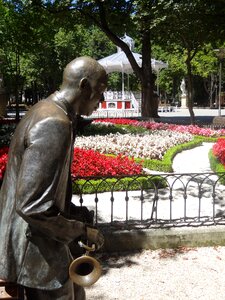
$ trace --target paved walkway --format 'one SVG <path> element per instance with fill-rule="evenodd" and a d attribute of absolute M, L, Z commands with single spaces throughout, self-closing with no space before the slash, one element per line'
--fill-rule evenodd
<path fill-rule="evenodd" d="M 174 159 L 173 162 L 173 169 L 175 173 L 192 173 L 211 172 L 211 170 L 208 156 L 209 152 L 213 145 L 213 143 L 203 143 L 202 145 L 189 150 L 182 151 L 182 152 L 177 154 Z"/>

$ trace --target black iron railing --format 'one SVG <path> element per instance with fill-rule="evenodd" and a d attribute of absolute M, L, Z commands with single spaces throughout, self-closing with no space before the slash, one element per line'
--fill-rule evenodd
<path fill-rule="evenodd" d="M 189 225 L 196 226 L 204 225 L 225 224 L 225 187 L 223 184 L 225 181 L 225 173 L 187 173 L 185 174 L 153 174 L 149 176 L 136 176 L 126 180 L 119 178 L 112 180 L 105 179 L 97 181 L 97 185 L 93 180 L 88 179 L 85 184 L 79 187 L 79 193 L 73 196 L 73 202 L 87 207 L 95 211 L 95 224 L 103 226 L 110 226 L 115 229 L 134 228 L 151 228 L 181 226 L 185 226 Z M 92 193 L 87 187 L 92 187 Z M 88 194 L 84 193 L 88 190 Z"/>

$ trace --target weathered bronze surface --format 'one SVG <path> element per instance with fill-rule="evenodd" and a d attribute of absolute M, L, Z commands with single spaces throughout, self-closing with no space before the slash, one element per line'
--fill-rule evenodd
<path fill-rule="evenodd" d="M 107 76 L 105 70 L 94 59 L 87 57 L 80 57 L 69 63 L 64 70 L 62 86 L 59 91 L 55 92 L 46 99 L 39 102 L 30 109 L 19 123 L 11 142 L 7 167 L 0 194 L 0 278 L 21 284 L 32 289 L 27 291 L 28 299 L 73 299 L 71 284 L 69 278 L 68 270 L 72 259 L 69 249 L 69 244 L 82 236 L 84 236 L 99 247 L 103 244 L 103 237 L 98 230 L 90 227 L 86 230 L 87 224 L 92 222 L 93 215 L 87 208 L 74 206 L 71 202 L 72 195 L 70 169 L 73 152 L 73 146 L 76 133 L 77 119 L 79 115 L 89 115 L 97 108 L 107 84 Z M 54 293 L 54 298 L 47 296 L 47 291 Z M 45 292 L 43 297 L 42 290 Z"/>

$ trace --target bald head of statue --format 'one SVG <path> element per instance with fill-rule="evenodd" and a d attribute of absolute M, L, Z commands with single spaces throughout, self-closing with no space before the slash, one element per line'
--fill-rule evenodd
<path fill-rule="evenodd" d="M 65 67 L 63 75 L 63 81 L 60 89 L 58 93 L 58 98 L 62 98 L 66 100 L 73 108 L 76 114 L 81 115 L 91 115 L 93 111 L 98 108 L 99 104 L 104 98 L 103 93 L 107 86 L 107 75 L 105 69 L 95 60 L 89 57 L 84 56 L 77 58 L 72 61 Z"/>

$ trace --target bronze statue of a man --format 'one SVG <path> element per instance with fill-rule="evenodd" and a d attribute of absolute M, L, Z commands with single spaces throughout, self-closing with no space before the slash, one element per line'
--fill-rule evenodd
<path fill-rule="evenodd" d="M 67 65 L 63 74 L 63 81 L 60 90 L 34 105 L 26 114 L 19 123 L 11 142 L 7 167 L 0 194 L 0 279 L 17 283 L 24 286 L 28 300 L 53 300 L 57 299 L 64 300 L 85 299 L 85 294 L 81 287 L 75 286 L 69 278 L 68 269 L 72 259 L 69 249 L 69 243 L 83 236 L 89 241 L 99 247 L 103 245 L 103 235 L 89 224 L 93 218 L 87 208 L 74 206 L 71 202 L 72 194 L 70 168 L 73 155 L 73 147 L 76 130 L 77 115 L 89 115 L 97 108 L 107 84 L 107 76 L 103 67 L 94 59 L 87 57 L 81 57 L 74 60 Z M 71 207 L 73 212 L 71 217 Z"/>

